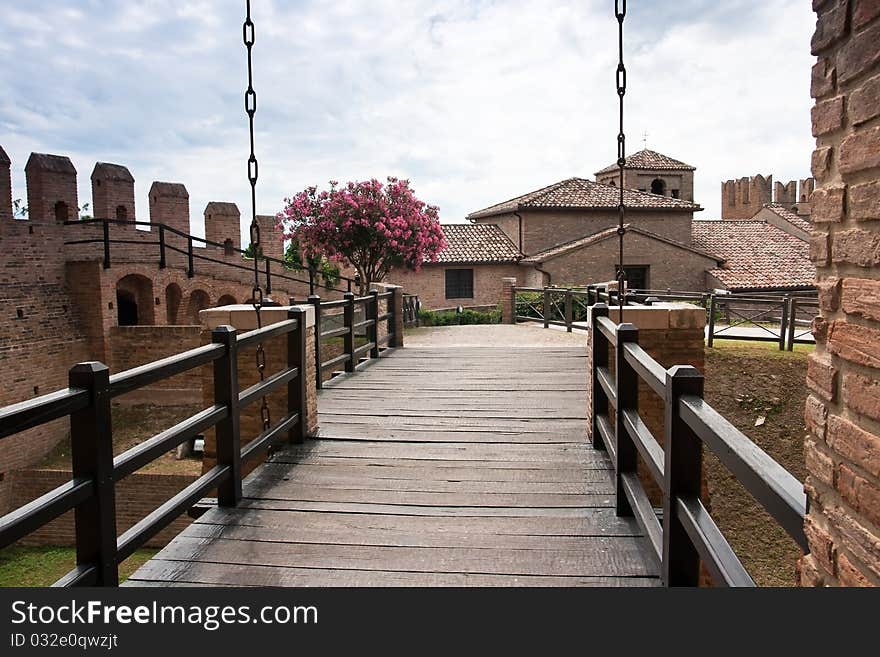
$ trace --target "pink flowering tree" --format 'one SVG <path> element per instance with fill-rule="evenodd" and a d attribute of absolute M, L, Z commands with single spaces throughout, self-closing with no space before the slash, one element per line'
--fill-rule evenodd
<path fill-rule="evenodd" d="M 360 294 L 364 294 L 371 284 L 382 280 L 392 268 L 403 268 L 418 271 L 424 261 L 434 262 L 447 245 L 438 218 L 438 209 L 417 199 L 407 180 L 389 177 L 386 185 L 375 180 L 348 183 L 341 187 L 334 181 L 330 181 L 330 189 L 320 191 L 315 187 L 310 187 L 285 200 L 285 209 L 276 216 L 284 239 L 294 240 L 299 244 L 306 259 L 326 258 L 354 268 L 360 276 L 361 283 Z"/>

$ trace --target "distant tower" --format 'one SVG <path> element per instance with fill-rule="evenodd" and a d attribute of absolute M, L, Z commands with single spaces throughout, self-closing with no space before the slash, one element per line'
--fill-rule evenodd
<path fill-rule="evenodd" d="M 628 189 L 632 189 L 693 202 L 694 174 L 696 168 L 683 162 L 646 148 L 627 157 L 624 169 L 624 186 Z M 619 166 L 615 163 L 606 167 L 595 174 L 597 182 L 614 186 L 619 184 Z"/>
<path fill-rule="evenodd" d="M 182 183 L 153 182 L 149 194 L 150 221 L 154 223 L 162 223 L 190 235 L 189 193 Z"/>
<path fill-rule="evenodd" d="M 766 204 L 771 203 L 772 199 L 773 180 L 771 175 L 765 177 L 759 174 L 752 177 L 745 177 L 738 180 L 729 180 L 722 183 L 721 218 L 725 220 L 749 220 Z"/>

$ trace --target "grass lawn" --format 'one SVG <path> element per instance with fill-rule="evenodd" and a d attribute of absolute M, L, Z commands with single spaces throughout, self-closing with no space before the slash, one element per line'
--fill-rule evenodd
<path fill-rule="evenodd" d="M 75 564 L 75 549 L 71 547 L 33 547 L 11 546 L 0 550 L 0 587 L 48 587 L 72 569 Z M 123 581 L 145 562 L 159 551 L 155 549 L 140 549 L 119 566 L 120 581 Z"/>
<path fill-rule="evenodd" d="M 715 409 L 802 482 L 806 474 L 803 444 L 807 431 L 804 422 L 804 410 L 807 393 L 805 382 L 808 356 L 814 345 L 795 345 L 794 352 L 780 351 L 773 342 L 717 341 L 714 347 L 706 349 L 705 396 Z M 710 496 L 711 514 L 756 582 L 763 586 L 795 586 L 795 563 L 801 554 L 800 549 L 714 456 L 706 457 L 706 473 Z"/>

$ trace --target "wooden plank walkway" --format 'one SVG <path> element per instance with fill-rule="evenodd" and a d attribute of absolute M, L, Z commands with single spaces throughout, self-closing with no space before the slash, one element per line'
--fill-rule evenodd
<path fill-rule="evenodd" d="M 355 375 L 335 378 L 319 395 L 319 437 L 303 446 L 280 452 L 246 479 L 241 507 L 210 510 L 133 575 L 128 585 L 339 586 L 528 586 L 656 586 L 658 573 L 634 521 L 615 517 L 610 463 L 605 453 L 594 451 L 586 440 L 586 349 L 576 343 L 529 346 L 527 328 L 520 344 L 494 345 L 487 330 L 487 347 L 408 347 L 389 354 Z"/>

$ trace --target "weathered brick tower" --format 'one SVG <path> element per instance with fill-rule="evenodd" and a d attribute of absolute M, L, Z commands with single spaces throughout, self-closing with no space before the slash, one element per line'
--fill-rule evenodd
<path fill-rule="evenodd" d="M 241 248 L 240 223 L 240 212 L 238 206 L 234 203 L 213 201 L 208 203 L 204 211 L 205 225 L 205 236 L 207 240 L 228 246 L 230 250 L 226 252 L 225 256 L 241 258 L 237 250 Z"/>
<path fill-rule="evenodd" d="M 99 162 L 95 166 L 91 176 L 93 205 L 93 217 L 101 219 L 135 220 L 135 198 L 134 179 L 127 167 L 121 165 Z"/>
<path fill-rule="evenodd" d="M 77 191 L 77 172 L 69 157 L 55 155 L 32 153 L 27 162 L 25 169 L 27 186 L 28 214 L 30 221 L 45 224 L 55 224 L 77 219 L 79 210 Z"/>
<path fill-rule="evenodd" d="M 5 151 L 0 146 L 0 222 L 13 220 L 12 197 L 11 174 L 11 162 Z"/>
<path fill-rule="evenodd" d="M 811 553 L 801 560 L 801 580 L 804 585 L 880 585 L 880 47 L 880 4 L 875 0 L 812 0 L 819 17 L 811 48 L 819 60 L 814 67 L 811 94 L 817 100 L 811 116 L 816 145 L 811 164 L 817 187 L 811 198 L 814 236 L 811 241 L 811 252 L 816 268 L 822 315 L 813 322 L 817 346 L 809 362 L 808 383 L 812 393 L 806 405 L 806 421 L 811 434 L 805 445 L 808 474 L 806 485 L 810 504 L 805 526 Z"/>
<path fill-rule="evenodd" d="M 152 183 L 149 194 L 150 204 L 150 221 L 154 223 L 162 223 L 185 233 L 190 233 L 189 194 L 185 186 L 181 183 L 157 182 Z"/>
<path fill-rule="evenodd" d="M 721 215 L 723 220 L 750 220 L 764 205 L 772 202 L 773 179 L 772 175 L 765 177 L 759 174 L 752 177 L 745 177 L 738 180 L 729 180 L 722 183 L 722 204 Z"/>
<path fill-rule="evenodd" d="M 261 236 L 261 245 L 262 251 L 265 256 L 279 259 L 283 259 L 284 251 L 284 246 L 276 229 L 276 218 L 272 215 L 257 215 L 257 220 L 260 226 Z"/>

